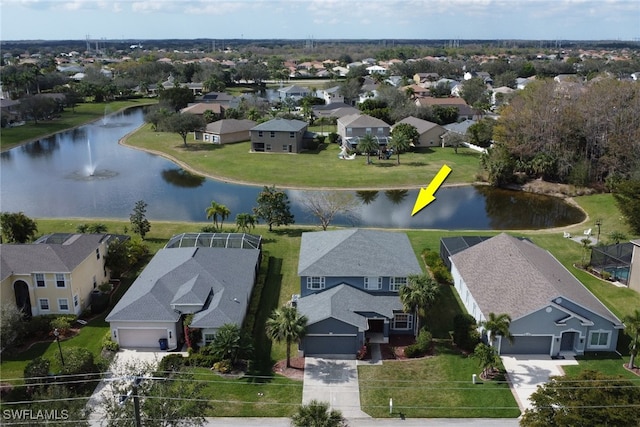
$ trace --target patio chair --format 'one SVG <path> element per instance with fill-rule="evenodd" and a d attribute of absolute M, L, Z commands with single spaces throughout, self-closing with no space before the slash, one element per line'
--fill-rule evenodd
<path fill-rule="evenodd" d="M 592 229 L 590 228 L 586 230 L 585 229 L 584 234 L 586 236 L 591 236 Z"/>
<path fill-rule="evenodd" d="M 563 237 L 566 238 L 571 238 L 571 234 L 570 233 L 565 231 L 563 234 Z"/>

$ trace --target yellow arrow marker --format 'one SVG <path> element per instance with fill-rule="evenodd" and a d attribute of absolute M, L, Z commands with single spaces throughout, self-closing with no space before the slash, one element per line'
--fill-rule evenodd
<path fill-rule="evenodd" d="M 443 183 L 448 176 L 452 170 L 447 165 L 443 165 L 439 171 L 426 188 L 420 188 L 420 190 L 417 198 L 411 215 L 413 216 L 435 200 L 435 193 Z"/>

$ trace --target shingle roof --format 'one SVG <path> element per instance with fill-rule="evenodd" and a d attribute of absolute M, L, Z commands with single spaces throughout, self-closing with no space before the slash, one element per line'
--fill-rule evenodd
<path fill-rule="evenodd" d="M 396 123 L 396 125 L 399 123 L 404 123 L 409 124 L 415 127 L 420 135 L 421 135 L 430 130 L 434 128 L 440 126 L 436 123 L 430 122 L 422 119 L 416 118 L 418 117 L 409 116 Z"/>
<path fill-rule="evenodd" d="M 210 123 L 206 125 L 206 132 L 210 133 L 219 134 L 225 134 L 239 132 L 244 131 L 248 131 L 256 125 L 255 121 L 243 119 L 244 120 L 234 119 L 223 119 Z"/>
<path fill-rule="evenodd" d="M 615 324 L 620 324 L 619 320 L 562 265 L 550 253 L 528 241 L 518 239 L 503 233 L 451 256 L 452 261 L 464 279 L 465 283 L 485 317 L 489 312 L 509 314 L 514 320 L 544 307 L 558 297 L 562 297 L 590 310 Z"/>
<path fill-rule="evenodd" d="M 307 123 L 303 121 L 299 120 L 295 120 L 279 119 L 280 118 L 267 121 L 256 126 L 251 129 L 253 131 L 279 131 L 294 132 L 302 130 L 307 127 Z"/>
<path fill-rule="evenodd" d="M 51 272 L 62 273 L 71 272 L 99 246 L 103 240 L 110 237 L 106 234 L 70 234 L 60 238 L 59 243 L 8 244 L 0 245 L 1 270 L 0 275 L 2 279 L 14 274 L 29 274 L 35 272 Z"/>
<path fill-rule="evenodd" d="M 360 114 L 353 114 L 346 116 L 342 117 L 337 120 L 346 127 L 358 128 L 375 127 L 390 127 L 387 123 L 382 120 L 368 115 Z"/>
<path fill-rule="evenodd" d="M 154 257 L 107 317 L 106 321 L 131 321 L 135 322 L 164 321 L 176 322 L 181 315 L 173 310 L 172 304 L 201 306 L 202 310 L 194 315 L 192 327 L 215 328 L 230 322 L 241 323 L 243 319 L 254 282 L 254 273 L 260 251 L 231 248 L 171 248 L 158 251 Z"/>
<path fill-rule="evenodd" d="M 386 277 L 401 277 L 413 274 L 421 274 L 422 270 L 406 234 L 397 232 L 393 232 L 359 229 L 347 229 L 332 231 L 308 232 L 302 234 L 298 272 L 299 276 L 354 277 L 377 276 Z"/>
<path fill-rule="evenodd" d="M 342 284 L 319 293 L 306 296 L 299 299 L 297 303 L 297 310 L 308 318 L 308 324 L 313 324 L 331 318 L 336 319 L 357 327 L 361 332 L 368 329 L 367 317 L 357 313 L 376 313 L 390 319 L 394 318 L 394 311 L 402 311 L 403 307 L 398 295 L 388 296 L 376 296 L 344 284 Z"/>

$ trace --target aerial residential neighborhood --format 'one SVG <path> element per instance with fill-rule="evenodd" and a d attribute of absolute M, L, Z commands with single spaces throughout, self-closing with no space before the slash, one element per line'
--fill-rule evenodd
<path fill-rule="evenodd" d="M 242 2 L 246 27 L 241 37 L 194 36 L 202 31 L 192 22 L 194 37 L 35 37 L 3 37 L 0 68 L 1 163 L 0 168 L 0 406 L 3 425 L 209 425 L 338 426 L 459 424 L 482 425 L 636 425 L 640 408 L 640 140 L 640 46 L 636 40 L 603 39 L 409 38 L 308 37 L 304 39 L 248 37 L 256 10 L 274 19 L 270 7 Z M 175 19 L 215 12 L 222 28 L 239 10 L 206 2 L 184 2 L 193 9 L 178 10 L 175 4 L 127 7 L 131 15 L 167 18 L 159 10 L 171 10 Z M 287 25 L 299 26 L 307 3 L 282 1 L 282 16 L 300 16 Z M 341 1 L 307 19 L 308 28 L 334 28 L 318 24 L 330 11 L 340 20 Z M 31 5 L 13 4 L 2 11 L 29 10 L 36 23 L 42 13 Z M 409 23 L 426 12 L 399 3 Z M 375 1 L 370 7 L 390 16 L 396 12 Z M 107 20 L 114 13 L 97 4 Z"/>

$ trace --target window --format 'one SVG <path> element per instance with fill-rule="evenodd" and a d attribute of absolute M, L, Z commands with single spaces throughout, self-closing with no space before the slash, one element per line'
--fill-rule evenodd
<path fill-rule="evenodd" d="M 364 280 L 364 288 L 370 290 L 378 290 L 382 289 L 382 277 L 365 277 Z"/>
<path fill-rule="evenodd" d="M 58 303 L 59 311 L 68 311 L 69 309 L 68 299 L 64 298 L 60 298 L 59 300 L 58 298 Z"/>
<path fill-rule="evenodd" d="M 291 138 L 295 138 L 295 132 L 289 132 L 289 137 Z"/>
<path fill-rule="evenodd" d="M 346 128 L 346 136 L 351 136 L 352 134 L 352 128 Z"/>
<path fill-rule="evenodd" d="M 271 144 L 266 144 L 266 146 L 265 150 L 267 151 L 271 151 Z"/>
<path fill-rule="evenodd" d="M 372 128 L 366 128 L 366 134 L 369 135 L 372 133 Z"/>
<path fill-rule="evenodd" d="M 589 348 L 603 348 L 609 346 L 610 332 L 606 331 L 594 331 L 590 332 L 589 339 Z"/>
<path fill-rule="evenodd" d="M 44 311 L 48 311 L 50 309 L 49 304 L 49 300 L 45 298 L 41 298 L 43 299 L 39 299 L 40 310 Z"/>
<path fill-rule="evenodd" d="M 74 305 L 74 307 L 78 307 L 79 301 L 78 295 L 74 295 L 73 299 Z"/>
<path fill-rule="evenodd" d="M 66 287 L 65 279 L 64 274 L 56 273 L 55 278 L 56 276 L 56 286 L 59 287 Z"/>
<path fill-rule="evenodd" d="M 98 247 L 96 250 L 96 259 L 98 259 L 99 261 L 100 257 L 100 252 Z"/>
<path fill-rule="evenodd" d="M 37 287 L 45 287 L 45 283 L 44 274 L 40 273 L 36 273 L 35 275 Z"/>
<path fill-rule="evenodd" d="M 325 288 L 325 277 L 307 277 L 307 289 L 316 290 L 326 289 Z"/>
<path fill-rule="evenodd" d="M 206 333 L 205 332 L 204 337 L 205 346 L 214 341 L 215 335 L 214 333 Z"/>
<path fill-rule="evenodd" d="M 259 138 L 263 137 L 263 131 L 258 131 L 258 137 L 261 137 Z"/>
<path fill-rule="evenodd" d="M 275 138 L 275 131 L 270 131 L 270 136 L 271 138 Z"/>
<path fill-rule="evenodd" d="M 390 280 L 389 290 L 391 291 L 398 292 L 401 286 L 406 285 L 407 285 L 407 277 L 391 277 Z"/>
<path fill-rule="evenodd" d="M 288 151 L 288 149 L 289 145 L 285 144 L 283 145 L 282 146 L 282 150 L 286 152 Z"/>
<path fill-rule="evenodd" d="M 401 330 L 408 330 L 412 329 L 413 323 L 413 315 L 405 313 L 398 313 L 394 316 L 391 328 Z"/>
<path fill-rule="evenodd" d="M 384 128 L 377 128 L 377 134 L 381 136 L 384 135 Z"/>

